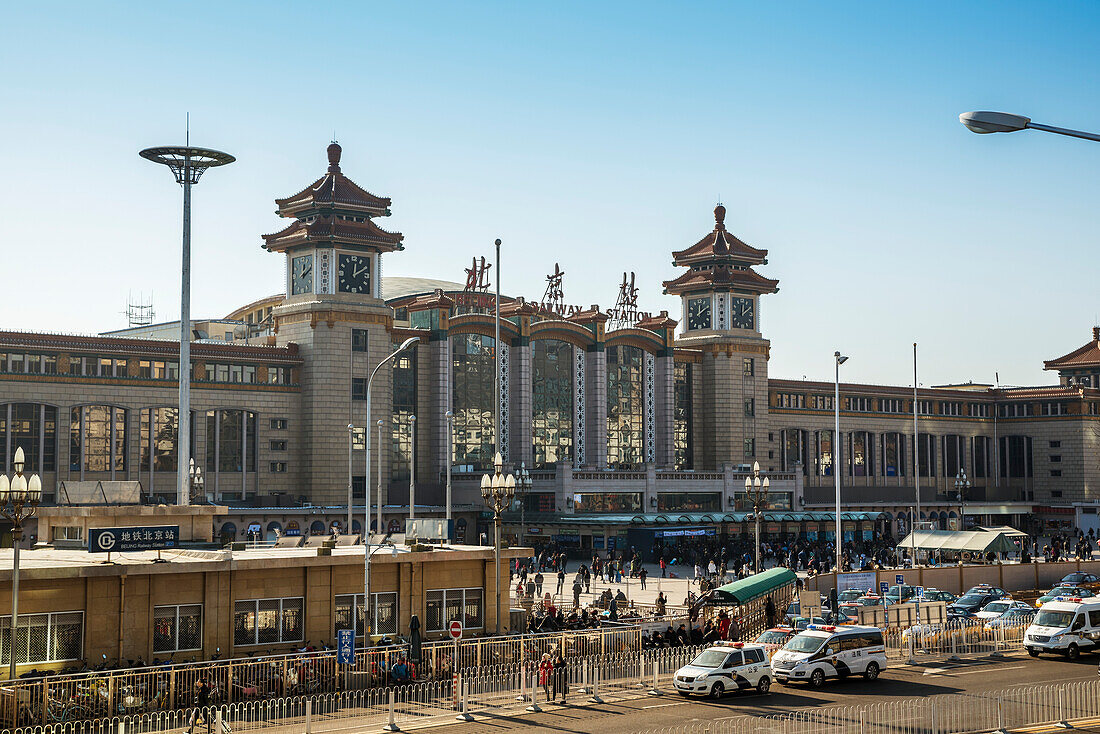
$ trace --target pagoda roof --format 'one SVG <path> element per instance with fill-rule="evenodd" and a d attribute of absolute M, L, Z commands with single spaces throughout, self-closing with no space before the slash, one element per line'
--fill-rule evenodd
<path fill-rule="evenodd" d="M 296 216 L 312 210 L 338 208 L 361 212 L 369 216 L 388 216 L 391 198 L 377 196 L 362 188 L 341 172 L 339 163 L 342 149 L 335 141 L 327 149 L 329 164 L 328 171 L 321 177 L 297 193 L 289 197 L 275 200 L 281 216 L 287 217 Z"/>
<path fill-rule="evenodd" d="M 674 265 L 688 265 L 716 259 L 731 260 L 744 260 L 757 264 L 765 264 L 768 250 L 751 247 L 727 231 L 724 224 L 725 207 L 719 203 L 714 210 L 715 228 L 694 245 L 684 250 L 673 252 Z"/>
<path fill-rule="evenodd" d="M 1044 370 L 1056 370 L 1093 367 L 1100 367 L 1100 327 L 1093 327 L 1091 341 L 1071 352 L 1055 359 L 1044 362 Z"/>
<path fill-rule="evenodd" d="M 383 252 L 391 252 L 405 249 L 402 245 L 403 235 L 381 229 L 369 219 L 358 221 L 337 218 L 330 214 L 322 214 L 312 221 L 297 220 L 282 230 L 273 234 L 263 235 L 265 241 L 264 248 L 273 252 L 281 252 L 293 247 L 315 244 L 329 244 L 337 242 L 344 245 L 361 246 Z"/>
<path fill-rule="evenodd" d="M 702 270 L 689 270 L 673 280 L 663 282 L 665 293 L 676 295 L 696 290 L 711 289 L 718 287 L 734 287 L 757 293 L 774 293 L 778 291 L 778 281 L 767 278 L 750 269 L 735 269 L 729 264 L 717 264 Z"/>

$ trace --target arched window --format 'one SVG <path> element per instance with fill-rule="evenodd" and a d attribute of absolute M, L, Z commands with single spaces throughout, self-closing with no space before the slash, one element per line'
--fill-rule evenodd
<path fill-rule="evenodd" d="M 634 469 L 640 468 L 643 463 L 644 417 L 643 350 L 637 347 L 626 345 L 613 345 L 606 347 L 607 377 L 607 463 L 609 468 Z"/>
<path fill-rule="evenodd" d="M 495 445 L 494 414 L 495 368 L 496 352 L 493 338 L 476 334 L 463 334 L 452 337 L 452 377 L 454 425 L 453 440 L 453 462 L 456 470 L 474 471 L 488 469 L 492 464 Z"/>
<path fill-rule="evenodd" d="M 573 345 L 564 341 L 539 339 L 532 342 L 532 388 L 533 392 L 532 415 L 533 461 L 535 468 L 547 468 L 558 462 L 570 462 L 573 455 Z"/>

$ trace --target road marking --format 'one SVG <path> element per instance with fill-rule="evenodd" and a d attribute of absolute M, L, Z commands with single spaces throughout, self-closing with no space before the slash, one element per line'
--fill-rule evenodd
<path fill-rule="evenodd" d="M 649 709 L 683 705 L 688 702 L 673 702 L 675 703 L 670 703 L 654 705 L 650 705 L 641 707 L 643 709 Z"/>
<path fill-rule="evenodd" d="M 938 668 L 940 669 L 929 668 L 924 671 L 923 676 L 936 675 L 965 675 L 981 673 L 987 673 L 992 672 L 987 669 L 963 671 L 964 672 L 951 672 L 960 668 Z M 999 672 L 1007 670 L 1022 669 L 1027 665 L 1018 665 L 1020 666 L 997 667 L 994 671 Z"/>

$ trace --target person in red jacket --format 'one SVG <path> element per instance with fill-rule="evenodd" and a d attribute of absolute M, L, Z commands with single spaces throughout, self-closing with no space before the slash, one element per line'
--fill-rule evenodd
<path fill-rule="evenodd" d="M 551 661 L 551 657 L 549 653 L 544 653 L 541 661 L 538 667 L 538 680 L 539 684 L 544 690 L 547 702 L 550 702 L 552 697 L 550 686 L 552 678 L 554 667 Z"/>

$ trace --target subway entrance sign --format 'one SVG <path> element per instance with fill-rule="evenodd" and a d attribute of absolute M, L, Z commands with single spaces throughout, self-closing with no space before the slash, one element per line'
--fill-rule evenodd
<path fill-rule="evenodd" d="M 157 526 L 98 528 L 90 529 L 88 539 L 88 551 L 92 553 L 105 553 L 168 549 L 178 547 L 180 532 L 178 524 Z"/>

